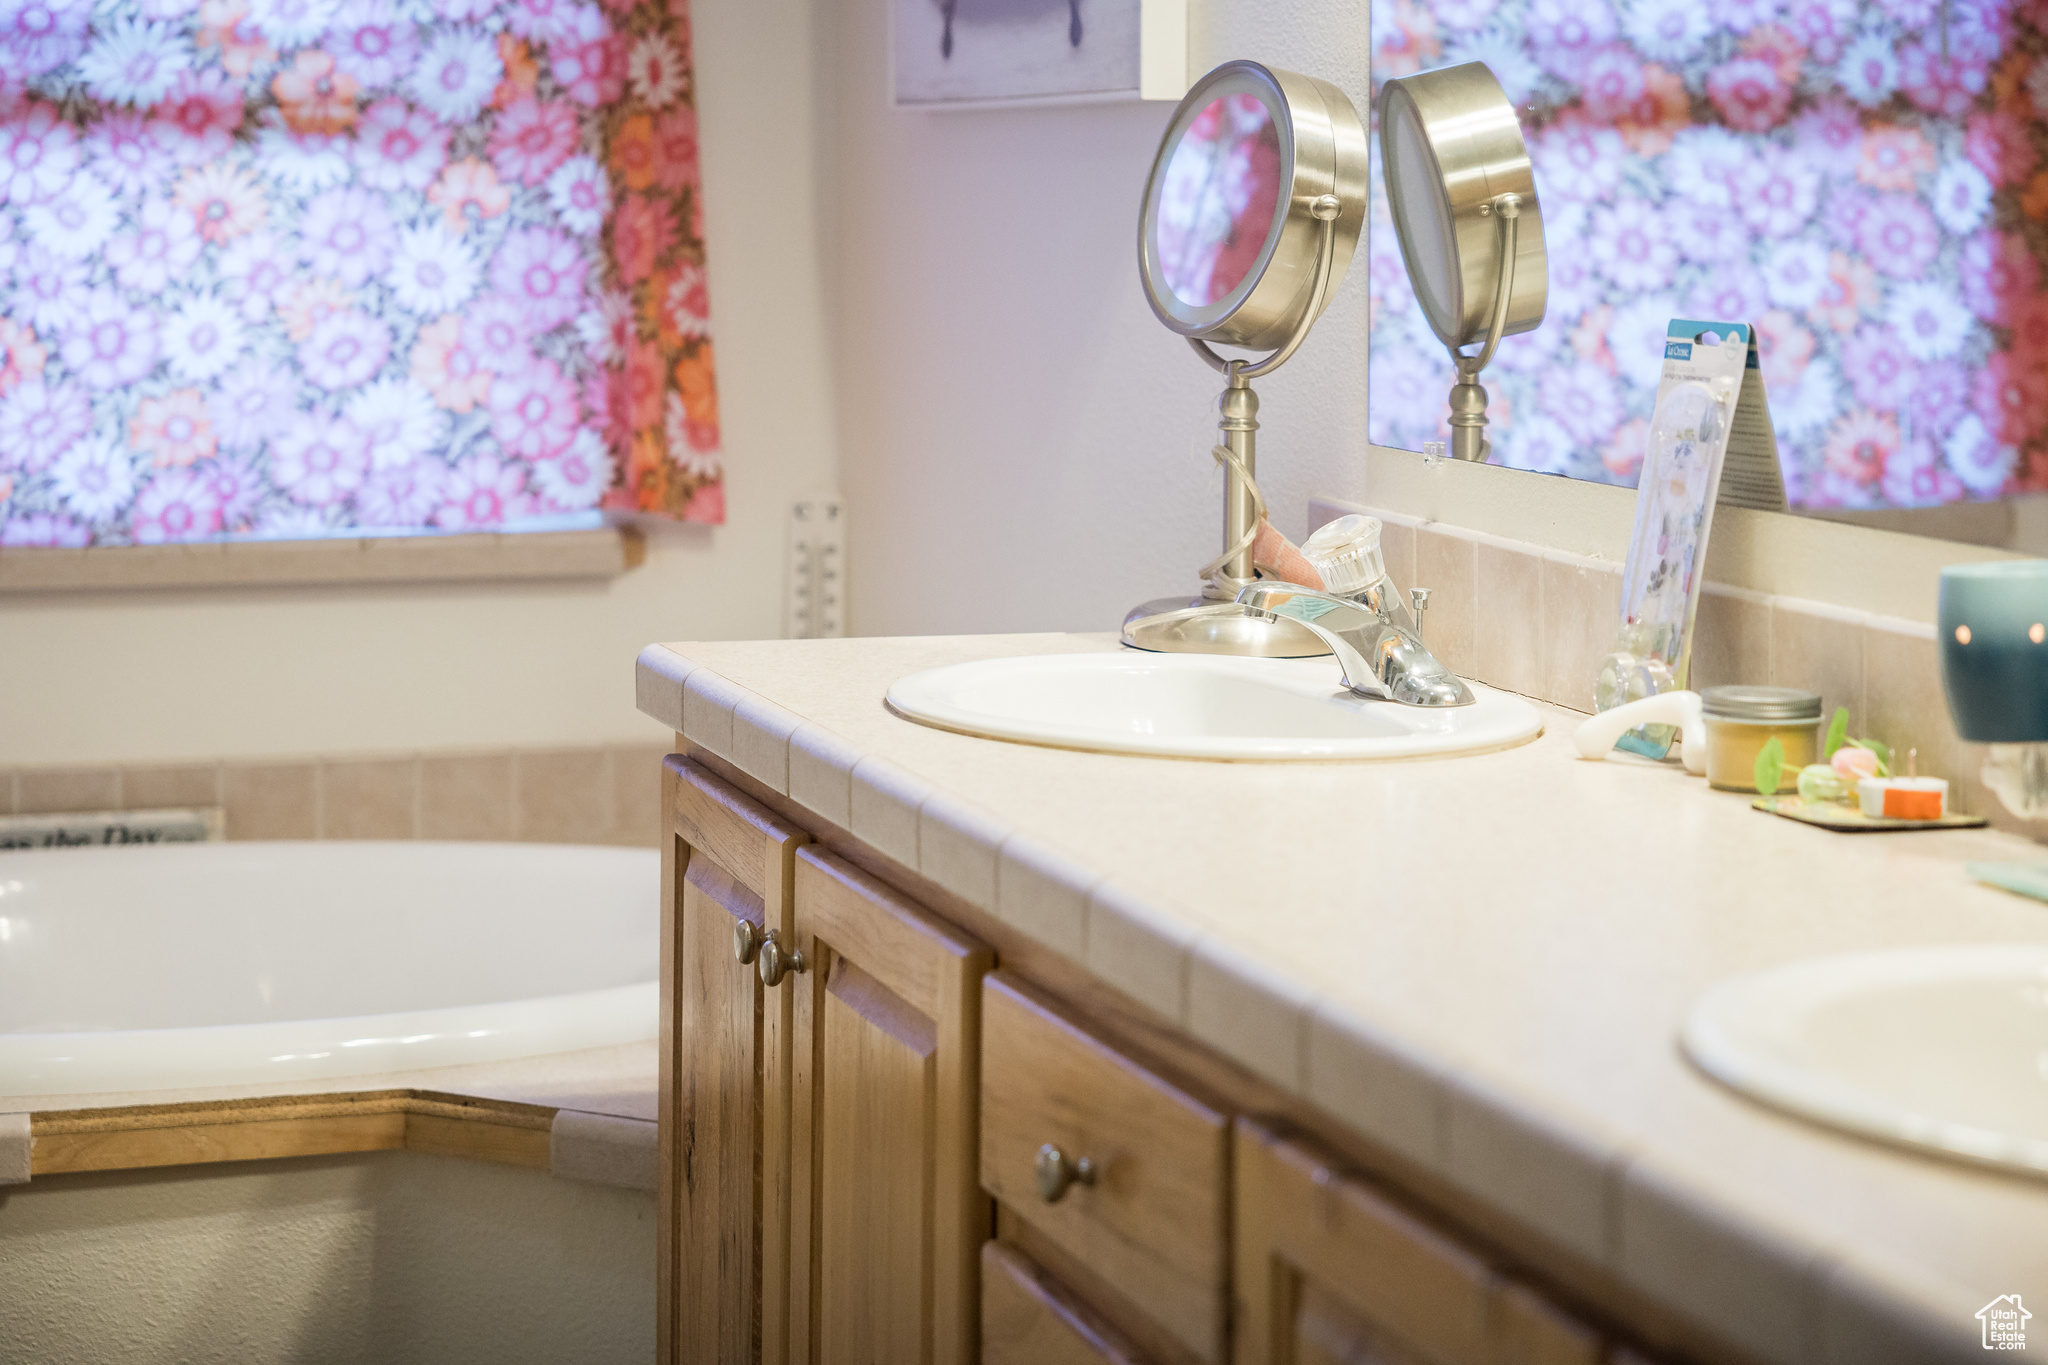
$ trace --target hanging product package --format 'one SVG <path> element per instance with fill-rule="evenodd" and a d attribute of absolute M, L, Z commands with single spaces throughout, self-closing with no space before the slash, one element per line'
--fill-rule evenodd
<path fill-rule="evenodd" d="M 1687 686 L 1694 621 L 1715 504 L 1783 511 L 1785 498 L 1775 438 L 1761 376 L 1755 330 L 1748 324 L 1674 319 L 1666 331 L 1662 372 L 1639 478 L 1637 510 L 1623 580 L 1618 633 L 1614 649 L 1602 662 L 1594 699 L 1598 711 Z M 1674 727 L 1659 725 L 1629 731 L 1618 746 L 1654 758 L 1664 758 L 1676 733 Z"/>

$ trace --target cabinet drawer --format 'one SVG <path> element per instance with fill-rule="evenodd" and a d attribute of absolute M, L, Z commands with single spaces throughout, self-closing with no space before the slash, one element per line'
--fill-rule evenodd
<path fill-rule="evenodd" d="M 1010 1211 L 1107 1285 L 1197 1361 L 1224 1361 L 1228 1295 L 1229 1122 L 1225 1116 L 1107 1046 L 999 972 L 984 980 L 981 1151 L 982 1185 Z M 1041 1190 L 1037 1169 L 1041 1149 L 1054 1146 L 1070 1168 L 1085 1159 L 1092 1168 L 1092 1183 L 1075 1182 L 1049 1201 Z"/>
<path fill-rule="evenodd" d="M 1140 1356 L 1043 1269 L 1018 1252 L 993 1241 L 984 1245 L 982 1256 L 982 1365 L 1147 1365 Z"/>
<path fill-rule="evenodd" d="M 1239 1120 L 1236 1157 L 1238 1214 L 1235 1232 L 1239 1273 L 1236 1365 L 1322 1365 L 1326 1362 L 1397 1362 L 1401 1365 L 1604 1365 L 1607 1345 L 1595 1331 L 1394 1204 L 1373 1186 L 1333 1165 L 1312 1148 Z"/>

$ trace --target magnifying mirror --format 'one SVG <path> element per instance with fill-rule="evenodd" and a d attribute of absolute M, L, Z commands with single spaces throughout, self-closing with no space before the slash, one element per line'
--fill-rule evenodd
<path fill-rule="evenodd" d="M 1490 448 L 1485 436 L 1487 395 L 1477 380 L 1502 338 L 1537 328 L 1546 312 L 1547 259 L 1529 155 L 1515 110 L 1496 78 L 1483 63 L 1471 62 L 1386 81 L 1380 97 L 1380 139 L 1387 198 L 1407 272 L 1427 323 L 1450 352 L 1459 377 L 1450 394 L 1451 453 L 1458 459 L 1484 461 Z M 1480 343 L 1478 354 L 1466 355 L 1465 346 Z"/>
<path fill-rule="evenodd" d="M 1143 289 L 1156 316 L 1226 378 L 1214 455 L 1226 470 L 1223 553 L 1201 569 L 1202 595 L 1147 602 L 1126 616 L 1124 640 L 1147 649 L 1295 656 L 1327 652 L 1311 633 L 1284 619 L 1263 623 L 1233 604 L 1239 590 L 1256 578 L 1250 552 L 1265 510 L 1254 479 L 1257 399 L 1250 381 L 1272 372 L 1294 354 L 1344 276 L 1362 231 L 1367 205 L 1369 141 L 1356 110 L 1341 90 L 1326 82 L 1244 60 L 1219 66 L 1196 82 L 1174 113 L 1148 176 L 1140 222 L 1139 255 Z M 1263 357 L 1225 359 L 1213 345 L 1270 352 Z"/>

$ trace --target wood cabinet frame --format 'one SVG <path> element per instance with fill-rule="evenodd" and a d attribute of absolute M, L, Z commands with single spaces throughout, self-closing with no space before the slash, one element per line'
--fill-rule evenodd
<path fill-rule="evenodd" d="M 795 852 L 809 838 L 678 754 L 664 760 L 659 1096 L 660 1132 L 657 1220 L 657 1360 L 663 1365 L 779 1365 L 788 1360 L 789 1096 L 789 993 L 764 991 L 752 965 L 738 960 L 732 948 L 734 919 L 792 936 Z"/>

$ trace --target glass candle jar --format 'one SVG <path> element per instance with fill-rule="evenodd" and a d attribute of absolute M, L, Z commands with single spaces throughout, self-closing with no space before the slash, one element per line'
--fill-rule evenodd
<path fill-rule="evenodd" d="M 1800 769 L 1819 760 L 1818 732 L 1823 702 L 1818 694 L 1798 689 L 1760 686 L 1724 686 L 1702 690 L 1701 702 L 1708 747 L 1706 774 L 1711 787 L 1724 790 L 1755 791 L 1754 767 L 1759 753 L 1772 737 L 1780 739 L 1784 752 L 1780 792 L 1796 790 Z"/>

